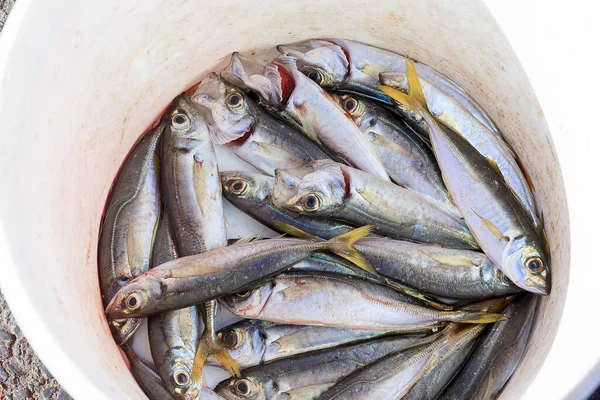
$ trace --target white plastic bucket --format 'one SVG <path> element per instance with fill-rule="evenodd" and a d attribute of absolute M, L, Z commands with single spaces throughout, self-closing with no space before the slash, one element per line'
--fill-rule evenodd
<path fill-rule="evenodd" d="M 121 163 L 130 148 L 173 97 L 198 80 L 235 50 L 259 51 L 271 45 L 315 37 L 341 37 L 361 41 L 409 55 L 449 75 L 483 105 L 518 154 L 535 185 L 536 198 L 544 215 L 552 250 L 553 290 L 541 303 L 527 353 L 502 398 L 510 400 L 523 394 L 534 383 L 526 398 L 562 398 L 599 358 L 585 355 L 585 368 L 562 365 L 555 355 L 553 365 L 543 365 L 544 382 L 535 379 L 550 350 L 560 322 L 567 291 L 571 246 L 566 194 L 552 138 L 565 133 L 557 130 L 550 132 L 534 91 L 512 48 L 487 8 L 480 1 L 382 0 L 371 3 L 356 0 L 256 1 L 118 1 L 84 2 L 72 0 L 30 3 L 20 0 L 2 37 L 0 65 L 0 118 L 2 129 L 0 156 L 2 191 L 0 198 L 0 249 L 2 256 L 1 286 L 19 323 L 47 367 L 76 399 L 144 399 L 113 341 L 104 318 L 99 294 L 96 258 L 99 221 L 108 190 Z M 571 165 L 576 154 L 571 149 L 560 152 L 562 167 Z M 552 378 L 563 368 L 575 368 L 567 383 Z M 586 230 L 572 233 L 584 241 Z"/>

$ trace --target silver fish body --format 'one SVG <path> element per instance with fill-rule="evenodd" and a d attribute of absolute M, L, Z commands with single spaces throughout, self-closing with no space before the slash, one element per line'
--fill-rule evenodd
<path fill-rule="evenodd" d="M 155 371 L 143 362 L 134 352 L 129 344 L 126 344 L 122 347 L 129 361 L 131 372 L 142 390 L 150 400 L 172 400 L 173 398 L 165 388 L 160 378 Z"/>
<path fill-rule="evenodd" d="M 342 222 L 302 215 L 274 205 L 271 199 L 271 191 L 275 182 L 273 177 L 246 171 L 229 171 L 221 173 L 224 197 L 235 206 L 260 222 L 275 230 L 283 233 L 281 223 L 295 227 L 305 232 L 324 239 L 330 239 L 341 234 L 351 231 L 353 227 Z"/>
<path fill-rule="evenodd" d="M 208 108 L 211 112 L 210 135 L 213 143 L 225 145 L 233 150 L 235 154 L 268 175 L 274 175 L 274 170 L 278 168 L 288 168 L 300 166 L 313 160 L 330 158 L 319 146 L 319 145 L 285 123 L 273 117 L 255 103 L 249 96 L 239 89 L 223 80 L 215 73 L 211 73 L 201 82 L 191 97 L 192 101 L 199 106 Z"/>
<path fill-rule="evenodd" d="M 181 256 L 197 254 L 226 244 L 226 235 L 221 196 L 221 186 L 216 157 L 209 136 L 209 130 L 206 118 L 182 95 L 175 100 L 163 141 L 161 177 L 165 195 L 165 204 L 173 229 L 174 238 Z"/>
<path fill-rule="evenodd" d="M 165 387 L 174 398 L 184 398 L 184 394 L 192 383 L 191 379 L 194 356 L 199 336 L 199 317 L 197 308 L 193 306 L 160 314 L 149 318 L 148 323 L 148 332 L 150 343 L 150 348 L 154 363 Z M 163 214 L 156 235 L 153 252 L 153 264 L 156 266 L 177 258 L 177 253 L 175 244 L 171 234 L 171 228 L 167 212 Z M 202 385 L 194 385 L 200 390 Z"/>
<path fill-rule="evenodd" d="M 254 400 L 263 399 L 285 399 L 308 400 L 316 397 L 344 377 L 373 361 L 397 351 L 433 341 L 437 335 L 426 336 L 381 338 L 362 343 L 343 346 L 294 356 L 251 368 L 242 372 L 242 377 L 238 379 L 232 378 L 219 383 L 215 389 L 216 392 L 227 399 L 250 399 Z"/>
<path fill-rule="evenodd" d="M 445 371 L 458 366 L 451 363 L 459 360 L 460 356 L 464 356 L 484 329 L 484 325 L 464 325 L 450 324 L 433 342 L 395 353 L 380 359 L 344 379 L 324 393 L 319 396 L 318 400 L 337 399 L 365 399 L 380 400 L 412 398 L 425 400 L 436 398 L 430 394 L 436 391 L 438 385 L 437 378 L 446 379 L 448 375 Z M 415 397 L 416 392 L 424 397 Z M 431 384 L 430 389 L 424 384 Z"/>
<path fill-rule="evenodd" d="M 439 202 L 446 205 L 452 212 L 459 214 L 445 187 L 434 156 L 429 146 L 403 121 L 382 106 L 360 96 L 340 93 L 331 95 L 353 119 L 362 132 L 368 137 L 391 178 L 395 183 L 427 195 Z"/>
<path fill-rule="evenodd" d="M 300 168 L 276 171 L 276 182 L 273 188 L 271 198 L 275 206 L 282 207 L 305 215 L 331 218 L 359 226 L 370 224 L 374 225 L 376 233 L 390 237 L 428 243 L 436 243 L 452 248 L 477 249 L 477 243 L 460 217 L 451 212 L 443 205 L 424 195 L 376 178 L 362 171 L 328 160 L 319 160 Z"/>
<path fill-rule="evenodd" d="M 160 138 L 166 126 L 162 123 L 145 135 L 135 147 L 125 162 L 114 185 L 107 204 L 107 208 L 99 239 L 98 252 L 98 266 L 103 302 L 106 306 L 119 289 L 132 279 L 149 269 L 155 230 L 158 223 L 161 205 L 156 155 Z M 109 320 L 110 328 L 117 343 L 121 344 L 127 341 L 139 327 L 141 322 L 139 319 Z"/>
<path fill-rule="evenodd" d="M 301 127 L 304 133 L 314 140 L 322 144 L 341 159 L 350 164 L 382 179 L 389 180 L 389 176 L 373 148 L 367 139 L 344 111 L 324 90 L 297 70 L 294 62 L 285 63 L 285 59 L 278 59 L 258 69 L 258 73 L 251 74 L 261 63 L 255 60 L 245 58 L 237 54 L 233 54 L 231 64 L 222 75 L 236 85 L 255 91 L 267 102 L 273 107 L 282 110 Z M 269 99 L 265 92 L 273 92 L 278 93 L 277 100 Z M 262 89 L 265 85 L 269 89 Z"/>
<path fill-rule="evenodd" d="M 426 328 L 441 321 L 494 322 L 500 317 L 496 314 L 487 314 L 482 312 L 458 310 L 454 311 L 442 311 L 415 304 L 414 300 L 386 286 L 355 277 L 313 272 L 292 272 L 279 275 L 257 289 L 241 294 L 226 296 L 219 299 L 222 305 L 235 314 L 245 318 L 260 319 L 271 322 L 334 327 L 363 330 L 384 331 L 412 331 L 416 329 Z"/>
<path fill-rule="evenodd" d="M 246 368 L 303 353 L 334 347 L 339 345 L 362 341 L 386 334 L 382 332 L 345 329 L 327 327 L 281 324 L 274 323 L 258 320 L 245 320 L 220 330 L 218 335 L 240 368 Z M 209 359 L 209 362 L 215 363 L 215 360 Z"/>
<path fill-rule="evenodd" d="M 310 40 L 295 44 L 278 46 L 279 51 L 283 54 L 296 58 L 299 69 L 304 73 L 315 78 L 316 82 L 323 86 L 366 94 L 376 99 L 392 104 L 389 98 L 377 88 L 380 73 L 385 72 L 405 73 L 405 56 L 372 46 L 349 40 L 334 38 L 320 40 Z M 497 133 L 497 129 L 485 112 L 460 86 L 439 72 L 425 64 L 417 63 L 416 67 L 423 84 L 433 87 L 437 96 L 446 98 L 456 102 L 491 131 Z"/>
<path fill-rule="evenodd" d="M 503 313 L 508 317 L 507 321 L 498 322 L 490 327 L 491 329 L 484 333 L 479 344 L 461 371 L 451 385 L 440 398 L 446 400 L 461 399 L 484 400 L 497 398 L 503 387 L 513 374 L 522 357 L 530 332 L 538 298 L 532 294 L 524 294 L 513 301 Z"/>
<path fill-rule="evenodd" d="M 357 249 L 366 258 L 379 274 L 389 277 L 429 294 L 446 298 L 474 300 L 505 296 L 520 292 L 520 288 L 515 285 L 497 268 L 485 254 L 468 250 L 458 250 L 385 238 L 365 238 L 354 244 Z"/>

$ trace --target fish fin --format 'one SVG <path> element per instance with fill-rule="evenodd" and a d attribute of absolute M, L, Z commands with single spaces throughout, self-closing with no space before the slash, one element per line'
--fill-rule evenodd
<path fill-rule="evenodd" d="M 484 157 L 493 168 L 496 172 L 497 172 L 502 176 L 503 176 L 497 163 L 494 159 L 488 156 L 484 156 Z"/>
<path fill-rule="evenodd" d="M 192 383 L 195 384 L 199 382 L 202 376 L 202 370 L 207 358 L 212 354 L 230 374 L 236 377 L 240 377 L 240 371 L 235 362 L 227 350 L 217 341 L 210 335 L 203 335 L 200 339 L 197 346 L 192 367 Z"/>
<path fill-rule="evenodd" d="M 490 313 L 479 311 L 458 311 L 453 313 L 454 315 L 449 319 L 454 322 L 467 323 L 474 323 L 478 324 L 487 323 L 491 323 L 499 321 L 507 320 L 507 317 L 505 315 L 496 313 Z"/>
<path fill-rule="evenodd" d="M 253 146 L 258 154 L 275 161 L 279 168 L 291 168 L 303 165 L 306 163 L 303 160 L 294 154 L 280 147 L 269 144 L 263 142 L 253 141 Z"/>
<path fill-rule="evenodd" d="M 295 349 L 297 347 L 297 343 L 303 343 L 306 341 L 307 335 L 305 331 L 307 329 L 301 329 L 290 334 L 283 336 L 272 342 L 272 344 L 277 344 L 279 353 L 280 352 L 286 353 L 287 351 Z"/>
<path fill-rule="evenodd" d="M 398 89 L 383 85 L 378 85 L 378 88 L 381 90 L 391 98 L 398 103 L 413 110 L 428 110 L 427 103 L 414 65 L 411 59 L 407 57 L 406 64 L 406 75 L 408 82 L 408 95 Z"/>
<path fill-rule="evenodd" d="M 445 304 L 439 302 L 430 298 L 430 297 L 419 292 L 417 290 L 394 281 L 386 279 L 386 284 L 397 291 L 417 300 L 433 308 L 444 311 L 450 311 L 454 309 L 452 306 Z"/>
<path fill-rule="evenodd" d="M 341 257 L 353 263 L 367 272 L 377 275 L 377 271 L 373 267 L 368 261 L 353 245 L 357 241 L 365 237 L 373 231 L 373 225 L 367 225 L 332 238 L 326 243 L 329 250 Z"/>
<path fill-rule="evenodd" d="M 482 221 L 488 230 L 499 240 L 506 240 L 507 238 L 493 223 L 478 213 L 472 208 L 472 210 Z"/>
<path fill-rule="evenodd" d="M 382 135 L 372 131 L 367 134 L 368 139 L 379 149 L 392 153 L 397 154 L 404 158 L 410 159 L 414 159 L 415 155 L 404 147 L 400 145 L 396 142 Z"/>
<path fill-rule="evenodd" d="M 417 251 L 439 263 L 450 266 L 465 267 L 470 267 L 475 266 L 471 257 L 465 255 L 455 254 L 443 254 L 445 253 L 437 254 L 434 252 L 430 252 L 424 249 L 420 249 Z"/>
<path fill-rule="evenodd" d="M 300 229 L 286 223 L 279 221 L 275 220 L 271 222 L 275 228 L 280 231 L 288 234 L 295 237 L 312 240 L 318 239 L 319 240 L 323 240 L 318 237 L 309 233 L 305 232 Z"/>
<path fill-rule="evenodd" d="M 313 130 L 312 125 L 307 119 L 301 112 L 297 112 L 296 114 L 299 120 L 300 125 L 302 128 L 302 130 L 305 134 L 308 137 L 312 140 L 320 144 L 321 144 L 321 142 L 318 137 L 318 135 L 314 129 Z"/>
<path fill-rule="evenodd" d="M 262 240 L 263 238 L 264 237 L 254 234 L 250 234 L 240 238 L 232 244 L 232 246 L 244 244 L 249 243 L 255 241 Z"/>
<path fill-rule="evenodd" d="M 209 192 L 206 189 L 206 172 L 204 164 L 204 160 L 200 159 L 197 154 L 194 155 L 193 176 L 194 192 L 198 207 L 203 218 L 205 215 L 204 204 L 206 200 L 201 197 L 204 196 Z"/>
<path fill-rule="evenodd" d="M 317 398 L 321 394 L 331 387 L 331 383 L 326 383 L 324 384 L 320 384 L 310 385 L 289 390 L 286 392 L 289 396 L 288 400 L 301 399 L 310 399 Z"/>

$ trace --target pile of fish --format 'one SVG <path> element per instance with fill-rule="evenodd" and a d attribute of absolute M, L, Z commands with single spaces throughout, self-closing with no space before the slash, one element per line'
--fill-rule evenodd
<path fill-rule="evenodd" d="M 548 244 L 529 178 L 491 120 L 468 94 L 440 73 L 405 56 L 348 40 L 326 39 L 276 47 L 282 55 L 267 61 L 233 54 L 227 69 L 210 75 L 178 97 L 156 125 L 141 138 L 124 163 L 108 198 L 99 241 L 99 275 L 108 324 L 129 360 L 133 374 L 150 399 L 496 399 L 522 359 L 539 295 L 549 295 L 551 284 Z M 228 241 L 222 198 L 282 236 L 264 239 L 255 235 Z M 146 317 L 153 365 L 145 363 L 132 349 L 131 338 Z M 220 171 L 215 149 L 224 146 L 256 170 Z M 201 370 L 206 364 L 221 366 L 232 375 L 210 390 Z M 217 331 L 214 318 L 220 307 L 244 319 Z"/>

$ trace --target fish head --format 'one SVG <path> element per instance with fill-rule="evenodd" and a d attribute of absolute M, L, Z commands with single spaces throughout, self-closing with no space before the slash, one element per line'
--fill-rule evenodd
<path fill-rule="evenodd" d="M 231 199 L 244 199 L 251 202 L 260 203 L 264 201 L 268 198 L 275 181 L 273 177 L 267 176 L 262 174 L 245 171 L 226 171 L 221 173 L 221 178 L 223 193 L 226 198 Z"/>
<path fill-rule="evenodd" d="M 218 338 L 239 366 L 250 365 L 255 365 L 259 364 L 266 345 L 265 340 L 261 333 L 260 327 L 255 324 L 247 324 L 249 325 L 227 327 L 218 332 Z"/>
<path fill-rule="evenodd" d="M 233 378 L 220 382 L 215 388 L 216 393 L 229 400 L 263 400 L 276 398 L 272 396 L 277 393 L 276 384 L 272 378 L 265 376 L 250 376 L 245 374 L 238 378 Z"/>
<path fill-rule="evenodd" d="M 155 269 L 150 271 L 135 278 L 123 286 L 115 295 L 106 308 L 105 313 L 110 320 L 117 320 L 127 318 L 147 316 L 153 314 L 153 308 L 162 296 L 163 290 L 161 283 L 161 276 L 154 276 L 163 272 Z"/>
<path fill-rule="evenodd" d="M 487 257 L 482 255 L 481 257 L 481 261 L 479 264 L 481 267 L 481 274 L 484 281 L 490 283 L 490 287 L 498 288 L 502 287 L 508 289 L 514 289 L 516 293 L 519 289 L 503 271 L 499 268 Z"/>
<path fill-rule="evenodd" d="M 109 321 L 109 325 L 114 338 L 117 344 L 121 345 L 128 341 L 137 331 L 141 325 L 142 320 L 138 318 L 125 318 L 121 319 L 114 319 Z"/>
<path fill-rule="evenodd" d="M 209 128 L 206 114 L 195 108 L 184 94 L 174 100 L 172 109 L 167 124 L 167 136 L 171 137 L 174 148 L 186 151 L 190 151 L 210 143 Z"/>
<path fill-rule="evenodd" d="M 365 131 L 371 127 L 376 123 L 376 116 L 374 112 L 368 108 L 363 99 L 359 96 L 351 94 L 333 93 L 331 96 L 340 106 L 354 121 L 361 131 Z"/>
<path fill-rule="evenodd" d="M 285 56 L 293 57 L 299 70 L 312 80 L 321 86 L 328 87 L 336 87 L 343 83 L 348 72 L 349 68 L 349 62 L 345 52 L 341 47 L 331 42 L 324 40 L 310 40 L 296 44 L 277 46 L 278 51 Z"/>
<path fill-rule="evenodd" d="M 202 386 L 202 381 L 192 383 L 192 368 L 194 357 L 194 350 L 181 347 L 171 347 L 167 356 L 167 365 L 169 368 L 168 374 L 169 378 L 167 382 L 164 382 L 166 388 L 175 398 L 184 399 L 194 399 L 198 397 L 194 393 L 199 393 Z"/>
<path fill-rule="evenodd" d="M 191 101 L 198 106 L 203 107 L 209 111 L 211 115 L 210 121 L 210 136 L 213 143 L 221 145 L 226 144 L 235 145 L 240 139 L 250 135 L 256 122 L 255 118 L 252 114 L 249 105 L 249 100 L 246 94 L 236 87 L 222 80 L 220 76 L 213 72 L 203 79 L 197 87 L 194 93 L 190 97 Z"/>
<path fill-rule="evenodd" d="M 523 235 L 510 240 L 505 248 L 502 259 L 502 270 L 511 281 L 523 289 L 536 294 L 545 295 L 549 295 L 551 288 L 551 275 L 550 266 L 543 251 L 533 238 L 529 236 Z"/>
<path fill-rule="evenodd" d="M 258 96 L 268 104 L 275 107 L 279 107 L 282 102 L 282 80 L 279 69 L 276 64 L 269 62 L 264 62 L 257 59 L 243 56 L 240 53 L 234 52 L 229 65 L 222 71 L 221 75 L 224 80 L 238 87 L 255 92 Z"/>
<path fill-rule="evenodd" d="M 227 309 L 237 315 L 251 318 L 259 315 L 274 290 L 275 284 L 271 281 L 257 288 L 243 291 L 230 295 L 221 298 L 220 301 Z"/>
<path fill-rule="evenodd" d="M 339 164 L 329 160 L 318 160 L 300 168 L 280 170 L 276 170 L 275 182 L 271 194 L 271 200 L 275 206 L 282 207 L 294 212 L 307 215 L 327 215 L 343 205 L 346 197 L 347 184 L 344 173 Z"/>

